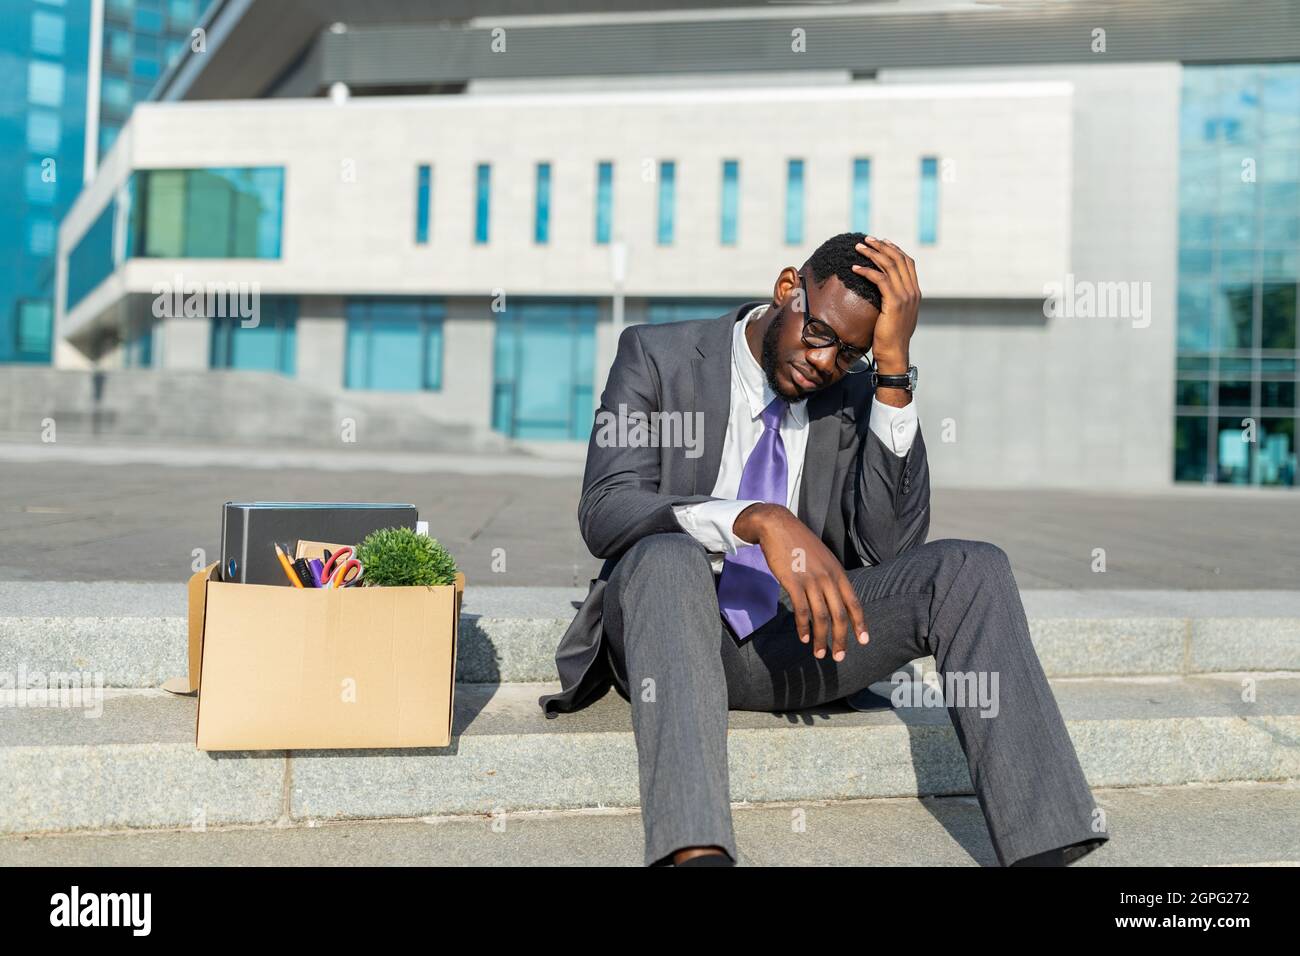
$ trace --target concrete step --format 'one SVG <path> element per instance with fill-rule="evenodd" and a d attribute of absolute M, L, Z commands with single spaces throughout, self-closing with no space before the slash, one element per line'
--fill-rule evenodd
<path fill-rule="evenodd" d="M 353 866 L 430 865 L 489 866 L 642 865 L 642 824 L 637 810 L 528 812 L 490 816 L 272 826 L 62 834 L 0 837 L 0 866 Z M 740 865 L 998 866 L 981 810 L 973 796 L 732 805 Z M 1074 866 L 1300 866 L 1300 784 L 1246 784 L 1093 790 L 1100 807 L 1105 809 L 1111 840 Z"/>
<path fill-rule="evenodd" d="M 152 690 L 106 690 L 96 709 L 0 707 L 0 833 L 324 821 L 636 806 L 639 799 L 636 752 L 628 704 L 612 692 L 586 710 L 547 720 L 536 699 L 557 689 L 555 683 L 458 686 L 452 745 L 437 749 L 204 753 L 194 747 L 195 699 Z M 1300 779 L 1300 678 L 1293 675 L 1226 674 L 1186 678 L 1056 679 L 1052 686 L 1088 779 L 1096 787 L 1161 786 L 1232 781 L 1279 781 Z M 971 794 L 968 768 L 946 710 L 940 707 L 891 708 L 884 700 L 882 710 L 859 712 L 835 705 L 779 714 L 735 711 L 730 714 L 729 761 L 732 799 L 750 803 Z M 888 696 L 890 684 L 873 685 Z"/>
<path fill-rule="evenodd" d="M 1229 671 L 1300 671 L 1300 591 L 1026 591 L 1022 593 L 1033 639 L 1046 672 L 1053 677 L 1183 675 Z M 187 627 L 185 585 L 120 582 L 0 582 L 0 673 L 42 674 L 81 671 L 102 675 L 105 687 L 154 687 L 186 670 Z M 553 654 L 586 589 L 472 586 L 466 588 L 457 679 L 470 683 L 538 682 L 557 679 Z M 932 671 L 933 658 L 924 658 L 917 666 Z"/>

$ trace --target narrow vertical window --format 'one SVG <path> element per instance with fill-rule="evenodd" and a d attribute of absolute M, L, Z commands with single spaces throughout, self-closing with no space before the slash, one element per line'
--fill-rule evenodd
<path fill-rule="evenodd" d="M 489 239 L 490 198 L 491 188 L 491 164 L 481 163 L 476 168 L 475 231 L 475 242 L 481 244 L 487 243 Z"/>
<path fill-rule="evenodd" d="M 855 232 L 868 233 L 870 228 L 870 159 L 864 158 L 853 159 L 851 209 L 851 230 Z"/>
<path fill-rule="evenodd" d="M 804 161 L 800 159 L 792 159 L 788 161 L 785 227 L 785 240 L 787 244 L 799 244 L 803 243 L 804 227 Z"/>
<path fill-rule="evenodd" d="M 921 161 L 920 174 L 919 243 L 924 244 L 933 244 L 937 242 L 938 192 L 937 157 L 923 157 Z"/>
<path fill-rule="evenodd" d="M 721 211 L 720 240 L 723 245 L 736 245 L 738 236 L 739 174 L 739 163 L 735 160 L 724 160 L 722 166 Z"/>
<path fill-rule="evenodd" d="M 657 241 L 661 246 L 673 243 L 675 194 L 675 163 L 671 161 L 661 161 L 659 166 L 658 210 L 657 223 Z"/>
<path fill-rule="evenodd" d="M 417 244 L 427 244 L 429 239 L 430 206 L 431 200 L 431 167 L 427 165 L 419 165 L 417 169 L 416 229 L 415 240 Z"/>
<path fill-rule="evenodd" d="M 545 244 L 549 242 L 549 232 L 551 197 L 551 164 L 547 162 L 539 162 L 536 167 L 535 204 L 534 241 L 539 244 Z"/>
<path fill-rule="evenodd" d="M 613 163 L 606 161 L 597 163 L 595 215 L 595 243 L 606 244 L 610 243 L 612 224 L 612 205 Z"/>

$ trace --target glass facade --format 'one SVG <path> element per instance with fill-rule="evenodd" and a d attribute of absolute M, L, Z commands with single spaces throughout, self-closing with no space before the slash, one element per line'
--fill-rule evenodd
<path fill-rule="evenodd" d="M 858 158 L 853 160 L 852 167 L 851 202 L 851 231 L 865 233 L 869 233 L 870 225 L 870 180 L 871 166 L 869 158 Z"/>
<path fill-rule="evenodd" d="M 122 353 L 123 366 L 129 368 L 147 368 L 153 366 L 153 349 L 155 326 L 148 324 L 137 329 L 131 330 L 123 342 Z"/>
<path fill-rule="evenodd" d="M 105 0 L 104 15 L 98 154 L 101 162 L 114 143 L 134 104 L 145 99 L 172 59 L 191 42 L 191 32 L 210 4 L 212 0 Z"/>
<path fill-rule="evenodd" d="M 659 165 L 658 193 L 656 238 L 659 245 L 667 245 L 673 243 L 675 220 L 675 161 L 661 161 Z"/>
<path fill-rule="evenodd" d="M 1300 63 L 1184 67 L 1180 123 L 1179 225 L 1174 480 L 1241 484 L 1296 485 L 1296 428 L 1298 383 L 1297 284 L 1300 280 Z"/>
<path fill-rule="evenodd" d="M 722 164 L 720 242 L 724 245 L 735 245 L 738 240 L 739 182 L 739 162 L 735 160 L 724 160 Z"/>
<path fill-rule="evenodd" d="M 482 163 L 476 166 L 475 189 L 475 223 L 474 238 L 476 243 L 483 244 L 489 242 L 489 232 L 491 189 L 491 169 L 490 164 Z"/>
<path fill-rule="evenodd" d="M 253 168 L 140 170 L 132 175 L 127 256 L 171 258 L 246 258 L 275 259 L 280 257 L 284 171 L 278 167 Z"/>
<path fill-rule="evenodd" d="M 432 171 L 430 165 L 418 165 L 417 170 L 416 209 L 416 221 L 415 240 L 417 244 L 427 244 L 429 240 L 429 230 L 431 207 Z"/>
<path fill-rule="evenodd" d="M 545 244 L 549 242 L 550 229 L 551 191 L 551 165 L 548 161 L 536 164 L 534 223 L 534 241 L 539 244 Z"/>
<path fill-rule="evenodd" d="M 216 369 L 234 369 L 272 371 L 291 376 L 296 372 L 296 325 L 299 301 L 293 296 L 260 296 L 257 324 L 246 327 L 241 317 L 215 317 L 210 319 L 211 327 L 210 367 Z"/>
<path fill-rule="evenodd" d="M 0 5 L 0 60 L 5 102 L 0 129 L 0 280 L 0 362 L 49 363 L 52 344 L 54 260 L 57 226 L 80 190 L 83 174 L 90 11 L 89 3 L 50 3 L 37 0 L 10 0 Z"/>
<path fill-rule="evenodd" d="M 511 298 L 506 311 L 497 314 L 494 348 L 493 429 L 511 437 L 538 440 L 581 440 L 589 436 L 594 420 L 593 384 L 595 356 L 596 303 L 586 300 L 522 300 Z"/>
<path fill-rule="evenodd" d="M 109 202 L 69 253 L 66 299 L 66 309 L 71 310 L 88 294 L 113 272 L 117 264 L 114 255 L 114 240 L 115 224 L 119 208 L 117 202 Z"/>
<path fill-rule="evenodd" d="M 804 235 L 804 161 L 800 159 L 790 159 L 787 164 L 785 216 L 785 243 L 794 245 L 802 244 Z"/>
<path fill-rule="evenodd" d="M 648 302 L 646 308 L 646 322 L 652 324 L 691 320 L 706 320 L 718 318 L 729 310 L 738 307 L 742 300 L 738 299 L 718 298 L 720 299 L 661 299 Z"/>
<path fill-rule="evenodd" d="M 919 220 L 918 235 L 919 244 L 933 244 L 937 242 L 938 208 L 939 201 L 938 160 L 934 157 L 923 157 L 920 166 Z"/>
<path fill-rule="evenodd" d="M 347 333 L 344 384 L 346 388 L 385 391 L 441 390 L 443 367 L 443 324 L 445 305 L 441 299 L 420 297 L 350 299 L 346 308 Z"/>
<path fill-rule="evenodd" d="M 612 222 L 613 164 L 607 161 L 597 163 L 595 215 L 595 243 L 600 244 L 608 244 L 611 238 Z"/>

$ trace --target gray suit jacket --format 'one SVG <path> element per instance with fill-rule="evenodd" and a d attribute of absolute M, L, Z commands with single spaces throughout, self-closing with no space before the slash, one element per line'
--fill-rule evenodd
<path fill-rule="evenodd" d="M 613 669 L 602 624 L 605 583 L 620 556 L 645 535 L 668 532 L 686 533 L 676 519 L 672 506 L 712 500 L 730 411 L 732 327 L 759 302 L 749 302 L 717 319 L 626 327 L 621 336 L 595 421 L 606 415 L 661 412 L 703 413 L 702 454 L 685 442 L 646 442 L 644 447 L 600 441 L 600 429 L 592 429 L 578 514 L 581 533 L 592 555 L 606 560 L 573 622 L 560 641 L 555 660 L 563 690 L 538 699 L 547 717 L 578 710 L 605 695 L 612 683 L 626 700 L 628 693 Z M 924 541 L 929 527 L 930 476 L 920 428 L 906 457 L 895 455 L 868 427 L 873 392 L 867 374 L 849 375 L 808 398 L 809 431 L 797 515 L 847 568 L 879 564 Z"/>

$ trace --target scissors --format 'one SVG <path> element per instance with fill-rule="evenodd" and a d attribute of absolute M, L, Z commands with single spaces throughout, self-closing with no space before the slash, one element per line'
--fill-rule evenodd
<path fill-rule="evenodd" d="M 352 547 L 343 547 L 332 553 L 326 551 L 321 576 L 324 587 L 336 588 L 356 586 L 362 579 L 364 572 L 361 562 L 352 557 L 354 552 Z"/>

